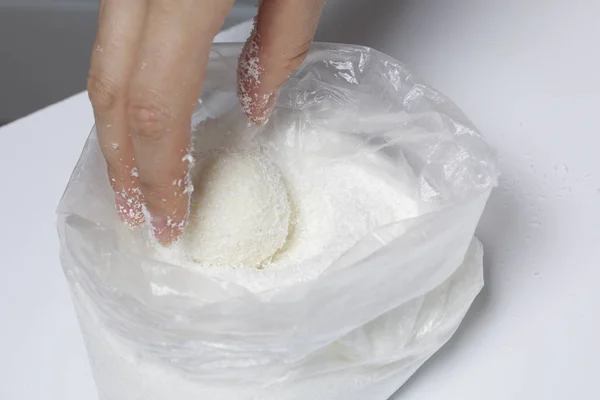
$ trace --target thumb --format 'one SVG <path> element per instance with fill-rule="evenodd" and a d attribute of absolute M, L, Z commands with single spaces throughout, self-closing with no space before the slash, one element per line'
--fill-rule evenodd
<path fill-rule="evenodd" d="M 250 120 L 256 124 L 262 125 L 267 122 L 275 104 L 279 90 L 289 77 L 302 63 L 309 50 L 325 0 L 263 0 L 260 4 L 253 31 L 245 45 L 239 60 L 238 71 L 238 93 L 243 110 Z"/>

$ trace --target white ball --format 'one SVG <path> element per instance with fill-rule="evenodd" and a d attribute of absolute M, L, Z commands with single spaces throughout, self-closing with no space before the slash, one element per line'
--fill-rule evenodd
<path fill-rule="evenodd" d="M 194 179 L 194 192 L 192 198 L 189 223 L 181 242 L 187 255 L 195 261 L 205 265 L 226 266 L 242 266 L 255 267 L 271 257 L 285 244 L 289 230 L 291 207 L 281 174 L 276 166 L 260 153 L 244 153 L 222 152 L 212 156 L 200 163 L 198 172 Z"/>

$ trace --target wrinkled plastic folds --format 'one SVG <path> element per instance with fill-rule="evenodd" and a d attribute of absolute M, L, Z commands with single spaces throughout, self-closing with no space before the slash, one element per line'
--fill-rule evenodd
<path fill-rule="evenodd" d="M 170 388 L 168 400 L 186 400 L 197 394 L 185 385 L 207 385 L 206 398 L 241 399 L 387 399 L 453 334 L 482 286 L 482 247 L 473 234 L 497 175 L 494 153 L 469 121 L 452 102 L 408 72 L 402 64 L 375 50 L 349 45 L 315 44 L 298 72 L 293 75 L 280 94 L 272 123 L 276 123 L 278 114 L 293 118 L 297 128 L 294 140 L 303 145 L 303 126 L 321 126 L 348 136 L 360 144 L 330 157 L 345 157 L 361 151 L 386 155 L 400 174 L 410 171 L 419 183 L 414 194 L 421 216 L 375 229 L 339 258 L 319 278 L 263 293 L 252 293 L 236 285 L 225 285 L 200 274 L 153 260 L 141 233 L 122 226 L 114 210 L 114 199 L 94 131 L 90 136 L 57 211 L 63 268 L 70 284 L 102 400 L 161 399 L 160 378 L 152 379 L 135 372 L 141 361 L 162 368 L 182 383 Z M 232 43 L 213 46 L 201 98 L 194 114 L 193 123 L 219 116 L 236 105 L 236 62 L 241 47 Z M 194 291 L 195 297 L 180 295 Z"/>

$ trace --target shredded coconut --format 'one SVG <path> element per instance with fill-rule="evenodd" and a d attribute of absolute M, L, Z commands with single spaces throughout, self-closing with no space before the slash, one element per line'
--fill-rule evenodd
<path fill-rule="evenodd" d="M 117 212 L 122 221 L 128 226 L 133 227 L 141 225 L 145 221 L 143 210 L 143 195 L 138 186 L 133 188 L 124 188 L 117 192 L 116 193 L 116 200 L 115 204 Z M 111 182 L 115 183 L 115 179 L 111 179 Z"/>
<path fill-rule="evenodd" d="M 190 166 L 192 166 L 194 162 L 194 160 L 193 156 L 189 153 L 182 157 L 182 160 L 183 162 L 187 162 Z"/>
<path fill-rule="evenodd" d="M 215 199 L 215 204 L 200 213 L 192 207 L 191 218 L 197 217 L 207 225 L 191 223 L 182 240 L 169 247 L 155 246 L 156 257 L 160 260 L 194 270 L 223 282 L 234 283 L 255 293 L 316 278 L 335 260 L 371 230 L 379 226 L 417 215 L 417 204 L 407 196 L 405 187 L 376 168 L 372 160 L 366 158 L 350 158 L 333 161 L 316 155 L 305 154 L 306 150 L 300 147 L 281 144 L 276 147 L 256 147 L 251 157 L 264 158 L 266 154 L 273 159 L 282 175 L 291 205 L 289 232 L 284 243 L 274 247 L 278 251 L 269 258 L 263 256 L 260 263 L 255 262 L 245 263 L 237 259 L 229 265 L 215 266 L 215 259 L 223 260 L 241 250 L 245 237 L 252 237 L 252 228 L 259 232 L 264 229 L 260 219 L 276 218 L 278 202 L 270 203 L 270 193 L 264 191 L 243 195 L 255 184 L 242 168 L 238 168 L 239 180 L 234 175 L 218 182 L 224 187 L 206 186 L 210 193 L 203 193 L 202 184 L 194 196 L 199 201 L 204 196 Z M 208 252 L 201 243 L 196 243 L 198 252 L 193 249 L 194 235 L 206 235 L 193 229 L 211 229 L 210 235 L 222 235 L 223 244 L 213 238 L 210 247 L 218 253 Z M 197 128 L 204 139 L 223 136 L 223 125 L 207 122 Z M 230 153 L 199 153 L 199 169 L 211 158 L 217 157 L 217 162 L 226 163 Z M 253 205 L 262 202 L 272 210 L 271 215 L 258 212 Z M 245 123 L 240 130 L 227 131 L 230 137 L 244 137 Z M 331 134 L 317 132 L 307 136 L 307 145 L 321 135 Z M 224 195 L 216 200 L 215 190 Z M 203 259 L 202 252 L 212 254 Z M 241 213 L 246 205 L 247 214 Z M 270 179 L 262 172 L 263 179 Z M 244 251 L 256 252 L 255 248 Z M 283 139 L 286 133 L 279 133 Z M 227 198 L 227 190 L 232 198 Z"/>
<path fill-rule="evenodd" d="M 207 266 L 229 267 L 234 266 L 258 266 L 276 253 L 285 243 L 289 230 L 290 208 L 287 192 L 278 169 L 265 157 L 258 153 L 238 152 L 219 152 L 205 158 L 194 179 L 198 189 L 192 200 L 190 219 L 186 232 L 180 242 L 173 245 L 167 250 L 160 246 L 166 261 L 177 260 L 191 264 L 197 263 Z"/>

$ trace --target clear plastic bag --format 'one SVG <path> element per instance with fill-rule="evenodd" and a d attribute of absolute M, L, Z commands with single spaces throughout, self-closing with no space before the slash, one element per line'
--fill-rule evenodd
<path fill-rule="evenodd" d="M 483 285 L 481 244 L 472 235 L 497 177 L 494 153 L 464 115 L 446 98 L 408 72 L 402 64 L 372 49 L 349 45 L 315 44 L 300 70 L 292 76 L 280 94 L 271 125 L 295 121 L 295 140 L 316 152 L 320 148 L 303 136 L 303 126 L 319 127 L 351 138 L 355 146 L 340 147 L 331 158 L 370 153 L 385 155 L 398 175 L 409 173 L 415 178 L 419 216 L 375 229 L 337 259 L 316 279 L 255 294 L 237 285 L 227 285 L 203 275 L 153 260 L 142 232 L 123 227 L 114 210 L 114 202 L 96 136 L 92 131 L 58 209 L 58 227 L 61 244 L 61 258 L 84 334 L 101 400 L 261 399 L 387 400 L 422 364 L 450 338 Z M 235 74 L 240 45 L 219 43 L 212 50 L 201 99 L 194 114 L 193 123 L 220 116 L 237 105 Z M 264 127 L 251 127 L 249 135 L 260 135 Z"/>

